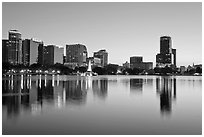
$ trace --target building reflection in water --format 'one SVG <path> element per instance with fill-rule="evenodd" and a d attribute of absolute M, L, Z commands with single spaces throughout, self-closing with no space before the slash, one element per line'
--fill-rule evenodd
<path fill-rule="evenodd" d="M 29 100 L 30 102 L 29 95 L 29 89 L 31 88 L 30 83 L 30 77 L 29 75 L 21 77 L 13 75 L 8 78 L 9 79 L 2 80 L 2 106 L 6 106 L 8 119 L 9 118 L 13 116 L 15 116 L 19 114 L 20 112 L 20 110 L 25 110 L 29 109 Z"/>
<path fill-rule="evenodd" d="M 160 110 L 161 114 L 170 114 L 172 110 L 172 101 L 176 99 L 176 78 L 166 77 L 159 77 L 161 78 L 156 78 L 156 90 L 157 92 L 160 96 Z"/>
<path fill-rule="evenodd" d="M 93 95 L 99 97 L 101 99 L 106 99 L 107 95 L 108 87 L 108 79 L 101 79 L 99 80 L 94 80 L 92 81 L 92 85 Z"/>
<path fill-rule="evenodd" d="M 86 79 L 81 78 L 72 80 L 60 80 L 58 76 L 50 76 L 38 75 L 31 79 L 32 76 L 26 75 L 17 76 L 13 75 L 8 78 L 2 79 L 2 100 L 3 108 L 6 110 L 8 118 L 16 117 L 18 115 L 22 112 L 28 111 L 32 113 L 32 114 L 36 114 L 41 113 L 42 109 L 44 105 L 52 105 L 58 108 L 64 107 L 68 105 L 82 105 L 86 103 L 87 93 L 89 89 L 93 90 L 93 94 L 94 94 L 103 99 L 107 97 L 108 83 L 107 79 L 98 80 Z"/>
<path fill-rule="evenodd" d="M 65 95 L 64 99 L 67 101 L 65 102 L 69 102 L 73 104 L 85 104 L 86 100 L 87 89 L 86 88 L 86 84 L 84 80 L 73 80 L 69 81 L 65 81 L 63 85 L 64 85 L 64 89 L 65 93 L 61 95 Z M 62 101 L 64 102 L 66 101 Z"/>
<path fill-rule="evenodd" d="M 143 87 L 143 79 L 130 79 L 130 92 L 133 93 L 142 93 Z"/>

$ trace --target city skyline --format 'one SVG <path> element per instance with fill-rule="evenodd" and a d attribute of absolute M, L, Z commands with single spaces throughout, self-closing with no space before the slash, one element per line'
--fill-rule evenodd
<path fill-rule="evenodd" d="M 177 49 L 177 62 L 178 66 L 184 65 L 201 64 L 202 62 L 202 52 L 201 35 L 202 31 L 201 27 L 202 23 L 201 8 L 201 3 L 3 3 L 2 10 L 2 35 L 3 39 L 8 38 L 8 30 L 13 29 L 18 29 L 22 34 L 22 39 L 33 38 L 41 39 L 45 45 L 57 45 L 65 47 L 68 44 L 80 43 L 86 45 L 89 57 L 93 56 L 93 53 L 101 49 L 106 49 L 109 54 L 109 63 L 121 64 L 129 60 L 131 56 L 142 56 L 146 59 L 143 61 L 153 62 L 155 67 L 156 55 L 159 52 L 160 44 L 159 38 L 164 35 L 169 35 L 172 39 L 172 46 Z M 39 9 L 36 12 L 35 7 Z M 165 13 L 160 11 L 165 10 Z M 12 12 L 9 11 L 19 11 L 10 13 Z"/>

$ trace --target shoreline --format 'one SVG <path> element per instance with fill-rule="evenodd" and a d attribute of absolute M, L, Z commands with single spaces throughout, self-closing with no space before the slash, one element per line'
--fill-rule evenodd
<path fill-rule="evenodd" d="M 15 76 L 13 75 L 18 76 L 24 75 L 27 76 L 25 75 L 29 76 L 28 75 L 32 76 L 39 75 L 45 75 L 49 76 L 50 75 L 50 76 L 57 75 L 63 75 L 70 76 L 74 76 L 85 77 L 83 76 L 73 74 L 35 74 L 37 73 L 33 74 L 35 73 L 29 73 L 31 74 L 27 73 L 25 74 L 17 73 L 15 74 L 2 74 L 2 77 L 13 76 L 11 75 Z M 202 76 L 202 74 L 196 75 L 184 74 L 186 75 L 163 75 L 161 74 L 162 75 L 156 74 L 142 75 L 141 74 L 135 75 L 120 75 L 122 74 L 116 75 L 118 74 L 114 75 L 110 75 L 106 74 L 108 75 L 97 75 L 100 76 Z M 95 75 L 94 77 L 96 77 Z"/>

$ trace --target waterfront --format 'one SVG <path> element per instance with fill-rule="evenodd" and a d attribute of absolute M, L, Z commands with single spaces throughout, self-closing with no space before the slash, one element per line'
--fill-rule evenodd
<path fill-rule="evenodd" d="M 164 77 L 160 76 L 109 76 L 83 77 L 59 75 L 47 76 L 42 75 L 30 76 L 18 76 L 12 75 L 8 77 L 3 77 L 2 84 L 2 130 L 3 134 L 202 134 L 202 76 L 168 76 Z"/>

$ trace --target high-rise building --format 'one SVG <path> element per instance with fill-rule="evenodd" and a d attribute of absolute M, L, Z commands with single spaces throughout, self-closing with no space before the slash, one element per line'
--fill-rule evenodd
<path fill-rule="evenodd" d="M 96 57 L 90 57 L 88 58 L 87 59 L 87 65 L 90 59 L 91 62 L 91 65 L 94 67 L 101 67 L 101 59 Z"/>
<path fill-rule="evenodd" d="M 173 59 L 173 63 L 175 67 L 176 65 L 176 49 L 172 49 Z"/>
<path fill-rule="evenodd" d="M 8 58 L 9 44 L 9 40 L 5 39 L 3 39 L 2 42 L 2 61 L 3 63 L 7 63 L 8 62 Z"/>
<path fill-rule="evenodd" d="M 160 53 L 156 55 L 156 62 L 157 66 L 163 67 L 167 66 L 171 66 L 172 64 L 172 55 L 174 56 L 173 61 L 174 59 L 173 64 L 175 67 L 176 65 L 176 49 L 172 49 L 172 42 L 171 37 L 167 36 L 164 36 L 160 37 Z"/>
<path fill-rule="evenodd" d="M 143 62 L 144 66 L 143 64 L 143 69 L 146 70 L 154 69 L 153 68 L 153 62 Z"/>
<path fill-rule="evenodd" d="M 63 65 L 66 61 L 66 55 L 64 55 L 63 58 Z"/>
<path fill-rule="evenodd" d="M 160 38 L 160 53 L 164 54 L 168 54 L 172 52 L 171 50 L 172 48 L 172 42 L 171 37 L 167 36 L 163 36 L 161 37 Z"/>
<path fill-rule="evenodd" d="M 57 63 L 63 64 L 63 55 L 64 49 L 56 46 L 54 45 L 50 45 L 43 47 L 45 48 L 44 53 L 44 61 L 43 61 L 45 65 L 53 65 Z"/>
<path fill-rule="evenodd" d="M 38 64 L 43 65 L 44 63 L 44 51 L 45 49 L 43 43 L 40 43 L 38 47 Z"/>
<path fill-rule="evenodd" d="M 22 61 L 24 65 L 28 66 L 30 65 L 38 62 L 38 48 L 41 43 L 42 45 L 42 42 L 31 39 L 25 39 L 24 41 L 23 39 L 22 50 Z"/>
<path fill-rule="evenodd" d="M 151 62 L 143 62 L 143 57 L 139 56 L 132 56 L 134 57 L 130 57 L 130 68 L 134 69 L 132 68 L 134 68 L 146 70 L 146 71 L 153 68 L 153 63 Z"/>
<path fill-rule="evenodd" d="M 58 63 L 63 64 L 64 50 L 64 49 L 65 48 L 61 47 L 54 46 L 54 64 Z"/>
<path fill-rule="evenodd" d="M 101 66 L 103 66 L 103 67 L 107 65 L 108 63 L 108 52 L 105 51 L 107 50 L 99 50 L 98 52 L 94 52 L 94 57 L 100 58 L 101 60 Z"/>
<path fill-rule="evenodd" d="M 134 57 L 130 57 L 130 64 L 138 63 L 142 63 L 143 61 L 143 57 L 139 56 L 132 56 Z"/>
<path fill-rule="evenodd" d="M 87 57 L 87 49 L 85 45 L 79 44 L 74 44 L 72 45 L 66 45 L 66 60 L 65 65 L 70 66 L 68 67 L 75 68 L 77 66 L 85 66 L 87 65 L 86 61 Z"/>
<path fill-rule="evenodd" d="M 8 50 L 9 48 L 8 53 L 8 62 L 9 62 L 14 65 L 21 64 L 22 62 L 22 44 L 21 33 L 17 30 L 10 30 L 9 33 L 9 46 Z"/>

